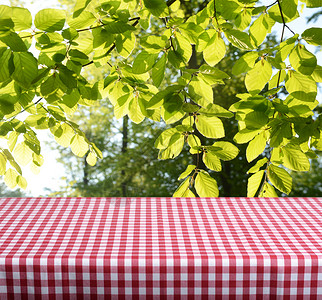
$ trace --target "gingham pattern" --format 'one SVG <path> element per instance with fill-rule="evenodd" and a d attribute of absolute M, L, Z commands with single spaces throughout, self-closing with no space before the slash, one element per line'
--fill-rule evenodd
<path fill-rule="evenodd" d="M 0 299 L 182 299 L 322 299 L 322 198 L 289 198 L 269 199 L 247 198 L 189 199 L 167 198 L 34 198 L 26 199 L 2 198 L 0 204 Z"/>

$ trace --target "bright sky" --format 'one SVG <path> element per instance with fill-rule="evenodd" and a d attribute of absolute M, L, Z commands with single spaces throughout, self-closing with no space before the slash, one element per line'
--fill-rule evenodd
<path fill-rule="evenodd" d="M 59 155 L 57 151 L 51 150 L 49 146 L 42 142 L 45 141 L 54 143 L 54 139 L 49 137 L 51 136 L 44 131 L 38 131 L 37 135 L 42 144 L 42 153 L 45 161 L 38 175 L 33 174 L 28 167 L 23 169 L 24 176 L 27 178 L 28 183 L 28 187 L 26 191 L 30 196 L 46 196 L 45 188 L 50 188 L 53 190 L 57 189 L 65 183 L 60 178 L 64 176 L 64 167 L 60 164 L 56 162 L 56 159 Z M 29 9 L 34 16 L 40 9 L 58 6 L 57 0 L 34 0 L 32 1 L 25 1 L 25 7 Z M 288 24 L 295 32 L 301 34 L 307 27 L 317 27 L 319 24 L 306 24 L 306 19 L 300 18 Z M 322 65 L 322 50 L 318 53 L 314 53 L 317 55 L 319 65 Z M 10 0 L 2 0 L 0 4 L 10 5 Z M 308 16 L 314 13 L 314 10 L 309 10 Z M 308 46 L 308 50 L 313 51 L 313 47 Z M 318 100 L 322 102 L 321 93 Z M 276 28 L 276 32 L 280 32 L 280 28 Z M 286 31 L 287 36 L 291 36 L 291 34 Z"/>

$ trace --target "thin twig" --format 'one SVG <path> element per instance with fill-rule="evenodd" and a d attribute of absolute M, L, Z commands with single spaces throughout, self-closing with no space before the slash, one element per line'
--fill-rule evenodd
<path fill-rule="evenodd" d="M 280 42 L 281 43 L 282 43 L 284 36 L 284 32 L 286 25 L 286 24 L 283 13 L 280 3 L 280 2 L 281 1 L 277 0 L 277 2 L 281 16 L 283 24 L 281 37 Z M 281 71 L 280 69 L 278 76 L 278 78 L 276 88 L 280 87 L 279 86 L 281 74 L 282 69 Z"/>
<path fill-rule="evenodd" d="M 9 121 L 9 122 L 13 120 L 20 114 L 24 112 L 31 107 L 38 104 L 43 98 L 42 97 L 40 98 L 35 102 L 31 104 L 19 112 L 14 115 Z"/>

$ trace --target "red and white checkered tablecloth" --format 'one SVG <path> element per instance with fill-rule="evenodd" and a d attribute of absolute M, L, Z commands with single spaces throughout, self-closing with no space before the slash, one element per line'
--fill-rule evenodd
<path fill-rule="evenodd" d="M 280 198 L 276 199 L 240 198 L 71 198 L 1 198 L 0 203 L 0 299 L 178 299 L 322 299 L 322 198 Z"/>

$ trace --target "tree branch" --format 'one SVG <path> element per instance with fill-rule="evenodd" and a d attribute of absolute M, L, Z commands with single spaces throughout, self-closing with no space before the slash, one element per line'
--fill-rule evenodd
<path fill-rule="evenodd" d="M 20 114 L 24 112 L 31 107 L 38 104 L 43 98 L 42 97 L 40 98 L 35 102 L 31 104 L 25 108 L 14 115 L 8 122 L 9 122 L 13 120 Z"/>

